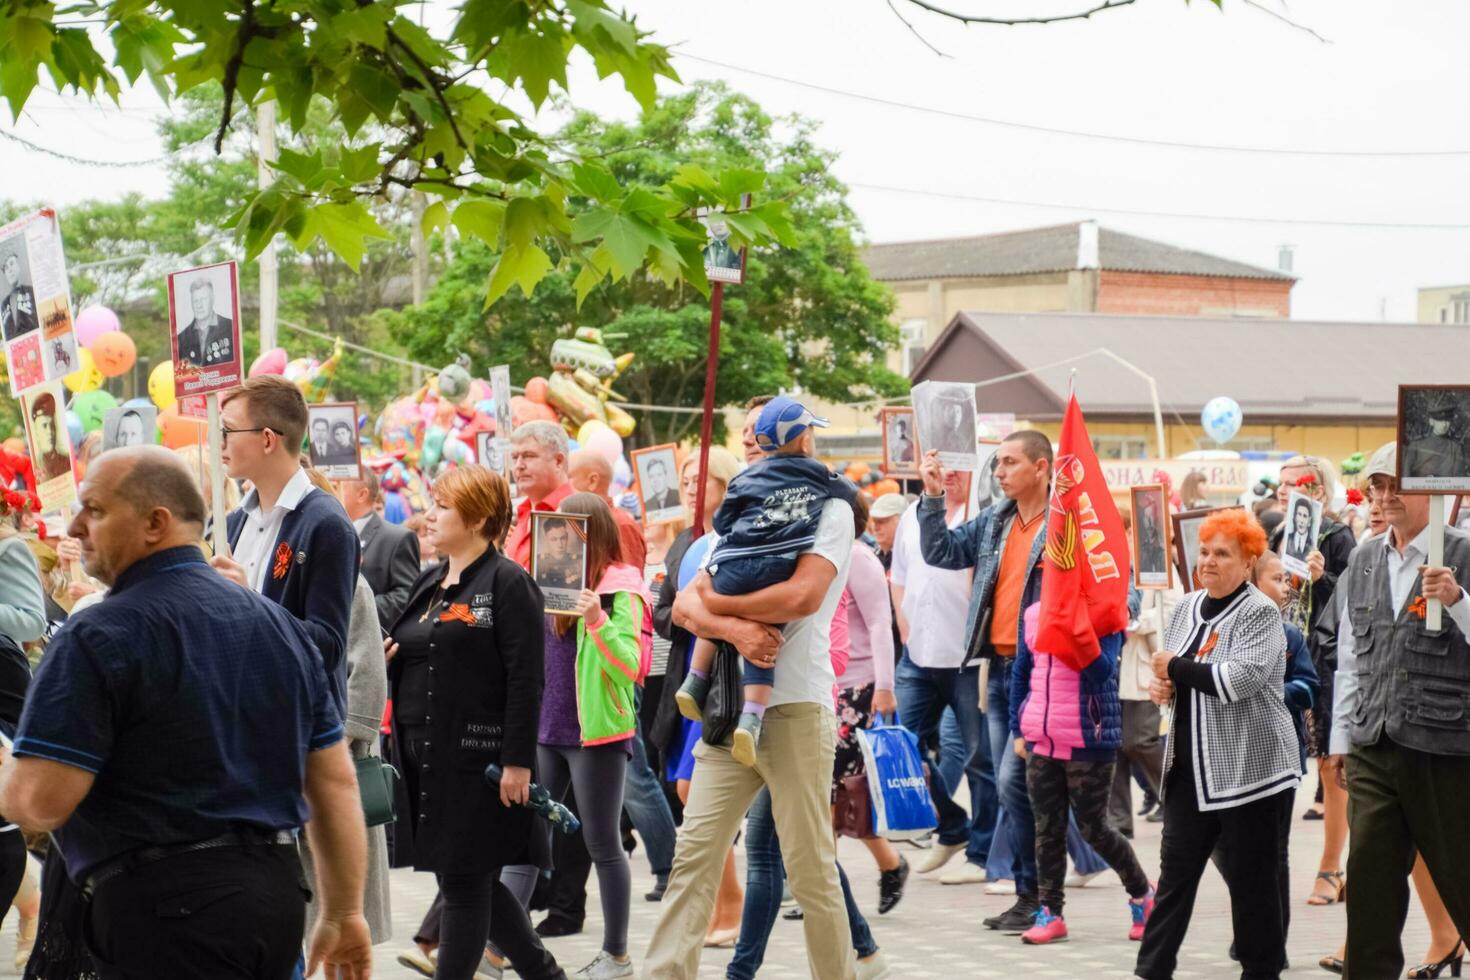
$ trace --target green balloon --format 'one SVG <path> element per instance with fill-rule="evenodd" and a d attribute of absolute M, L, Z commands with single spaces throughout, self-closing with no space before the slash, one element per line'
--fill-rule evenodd
<path fill-rule="evenodd" d="M 106 413 L 118 405 L 117 399 L 103 388 L 75 395 L 72 400 L 71 407 L 81 421 L 84 433 L 89 433 L 102 428 Z"/>

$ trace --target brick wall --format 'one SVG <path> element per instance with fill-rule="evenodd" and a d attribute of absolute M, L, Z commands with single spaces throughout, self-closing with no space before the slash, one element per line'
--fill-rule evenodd
<path fill-rule="evenodd" d="M 1235 315 L 1289 317 L 1291 282 L 1215 277 L 1106 271 L 1099 273 L 1099 286 L 1096 313 L 1161 315 Z"/>

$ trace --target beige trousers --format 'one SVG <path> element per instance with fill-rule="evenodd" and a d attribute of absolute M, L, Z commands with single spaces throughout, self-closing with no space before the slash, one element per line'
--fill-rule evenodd
<path fill-rule="evenodd" d="M 746 813 L 762 785 L 769 787 L 775 824 L 792 893 L 805 913 L 804 926 L 810 972 L 814 980 L 852 980 L 855 968 L 854 951 L 837 873 L 830 807 L 836 720 L 830 707 L 813 703 L 778 705 L 766 711 L 758 748 L 758 763 L 753 769 L 735 761 L 727 746 L 713 747 L 701 741 L 693 751 L 697 762 L 660 917 L 645 959 L 644 976 L 653 980 L 695 980 L 724 860 Z"/>

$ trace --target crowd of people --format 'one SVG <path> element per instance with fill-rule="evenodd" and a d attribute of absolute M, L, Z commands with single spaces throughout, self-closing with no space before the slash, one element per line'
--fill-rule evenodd
<path fill-rule="evenodd" d="M 967 474 L 944 470 L 934 452 L 920 459 L 920 493 L 870 495 L 813 458 L 819 419 L 791 397 L 757 398 L 747 408 L 740 458 L 718 445 L 679 460 L 677 492 L 687 523 L 644 523 L 599 454 L 572 450 L 560 425 L 531 421 L 510 434 L 510 480 L 476 464 L 451 468 L 432 483 L 430 508 L 401 526 L 384 521 L 376 477 L 330 482 L 309 465 L 306 405 L 293 383 L 263 375 L 222 398 L 228 551 L 210 552 L 209 468 L 195 452 L 124 446 L 87 459 L 76 517 L 49 541 L 54 567 L 40 568 L 13 512 L 0 521 L 0 828 L 0 900 L 18 907 L 26 975 L 42 978 L 242 977 L 369 976 L 374 946 L 391 940 L 389 867 L 432 873 L 438 892 L 397 961 L 428 978 L 567 977 L 544 939 L 582 931 L 593 871 L 602 929 L 600 950 L 575 977 L 693 980 L 706 947 L 733 947 L 727 978 L 755 978 L 789 888 L 815 979 L 895 976 L 868 920 L 901 904 L 913 874 L 1009 897 L 975 932 L 1041 947 L 1070 938 L 1066 893 L 1109 867 L 1121 880 L 1117 933 L 1139 943 L 1134 973 L 1145 980 L 1173 977 L 1209 862 L 1227 883 L 1241 977 L 1280 976 L 1293 904 L 1347 904 L 1347 935 L 1321 966 L 1363 980 L 1400 976 L 1411 879 L 1430 924 L 1431 949 L 1410 977 L 1458 976 L 1470 919 L 1470 856 L 1456 824 L 1470 767 L 1470 534 L 1447 529 L 1442 563 L 1429 564 L 1428 498 L 1398 494 L 1393 444 L 1380 448 L 1357 476 L 1366 497 L 1339 506 L 1337 472 L 1318 456 L 1284 462 L 1276 495 L 1204 519 L 1193 583 L 1127 592 L 1127 629 L 1101 637 L 1099 656 L 1081 667 L 1039 642 L 1054 447 L 1036 430 L 1012 432 L 994 454 L 1001 503 L 974 509 Z M 860 732 L 882 721 L 911 730 L 925 758 L 935 831 L 913 867 L 895 845 L 848 819 L 866 767 Z M 574 607 L 551 611 L 534 576 L 536 513 L 557 513 L 585 556 Z M 1295 794 L 1314 757 L 1325 846 L 1310 894 L 1293 895 L 1287 857 Z M 837 853 L 837 833 L 861 839 L 879 883 L 876 909 L 861 908 Z M 659 919 L 650 937 L 630 937 L 633 844 L 646 858 Z M 1319 500 L 1328 513 L 1312 543 L 1284 515 L 1293 489 Z M 1135 816 L 1163 825 L 1157 867 L 1133 850 Z M 566 834 L 541 817 L 547 798 L 566 804 L 580 828 Z M 386 761 L 398 770 L 391 808 L 369 798 Z M 1208 488 L 1190 480 L 1176 504 L 1206 504 Z M 1306 577 L 1283 569 L 1285 551 L 1305 557 Z M 1443 604 L 1443 627 L 1426 628 L 1428 601 Z"/>

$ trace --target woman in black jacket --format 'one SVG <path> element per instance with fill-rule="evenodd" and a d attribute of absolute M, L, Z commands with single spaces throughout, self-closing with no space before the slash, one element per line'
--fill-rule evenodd
<path fill-rule="evenodd" d="M 444 899 L 436 978 L 471 980 L 490 937 L 514 961 L 519 975 L 533 980 L 565 978 L 532 929 L 527 913 L 498 878 L 503 866 L 546 863 L 546 838 L 525 806 L 535 760 L 543 677 L 542 595 L 525 571 L 493 547 L 511 520 L 510 498 L 505 479 L 481 466 L 462 466 L 441 477 L 434 485 L 427 521 L 435 547 L 446 560 L 419 575 L 407 606 L 385 641 L 394 711 L 394 740 L 407 786 L 415 869 L 435 872 Z M 483 771 L 492 762 L 504 769 L 498 789 L 486 783 Z"/>

